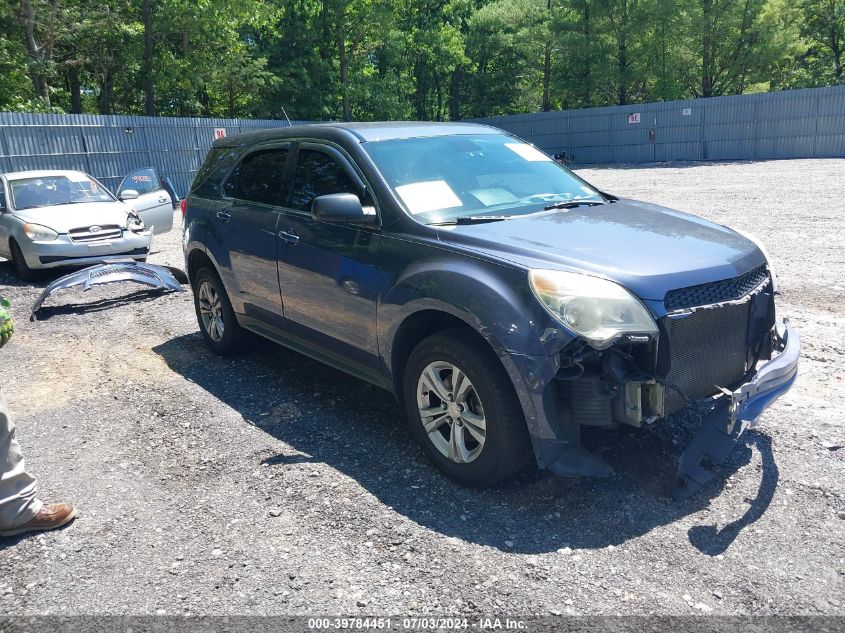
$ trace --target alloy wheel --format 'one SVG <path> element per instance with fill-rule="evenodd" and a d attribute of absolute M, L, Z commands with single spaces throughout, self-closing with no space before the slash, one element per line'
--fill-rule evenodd
<path fill-rule="evenodd" d="M 222 339 L 224 332 L 224 325 L 221 300 L 214 286 L 210 280 L 206 279 L 202 281 L 198 291 L 198 296 L 199 310 L 203 326 L 207 334 L 213 341 L 218 342 Z"/>
<path fill-rule="evenodd" d="M 429 363 L 418 378 L 417 393 L 417 404 L 424 429 L 430 441 L 440 453 L 455 463 L 469 463 L 478 458 L 484 447 L 487 430 L 486 420 L 482 404 L 472 383 L 464 372 L 455 365 L 444 361 Z"/>

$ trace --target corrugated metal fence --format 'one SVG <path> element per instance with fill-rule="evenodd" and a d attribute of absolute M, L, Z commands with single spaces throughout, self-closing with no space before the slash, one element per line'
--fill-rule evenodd
<path fill-rule="evenodd" d="M 743 160 L 814 157 L 845 157 L 845 86 L 634 105 L 490 117 L 476 121 L 504 129 L 529 141 L 549 153 L 565 153 L 568 158 L 579 164 L 633 163 L 676 160 Z"/>
<path fill-rule="evenodd" d="M 153 166 L 161 176 L 170 176 L 180 197 L 186 192 L 213 141 L 217 130 L 224 129 L 227 136 L 256 129 L 288 126 L 286 121 L 266 120 L 218 119 L 85 115 L 65 115 L 0 112 L 0 171 L 16 171 L 32 169 L 77 169 L 93 175 L 114 191 L 127 173 L 138 168 Z"/>
<path fill-rule="evenodd" d="M 845 86 L 681 101 L 492 117 L 478 120 L 504 129 L 528 140 L 549 153 L 563 153 L 576 163 L 632 163 L 677 160 L 719 160 L 815 157 L 845 157 Z M 171 177 L 180 196 L 187 191 L 219 128 L 229 135 L 257 129 L 288 126 L 286 121 L 258 120 L 0 113 L 0 172 L 33 169 L 78 169 L 92 174 L 114 190 L 124 175 L 134 169 L 153 165 L 162 176 Z"/>

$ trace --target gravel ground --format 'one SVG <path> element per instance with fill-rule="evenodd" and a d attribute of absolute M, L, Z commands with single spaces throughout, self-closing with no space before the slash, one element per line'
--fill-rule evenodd
<path fill-rule="evenodd" d="M 16 420 L 30 470 L 39 476 L 40 495 L 47 500 L 69 499 L 81 509 L 76 523 L 59 532 L 0 540 L 0 612 L 10 614 L 434 614 L 472 616 L 479 614 L 845 614 L 845 449 L 838 449 L 845 441 L 845 254 L 845 159 L 743 163 L 662 165 L 580 170 L 587 179 L 609 191 L 670 206 L 756 233 L 767 243 L 782 285 L 781 314 L 792 318 L 804 338 L 803 366 L 796 387 L 765 413 L 758 431 L 750 432 L 707 491 L 679 504 L 666 496 L 680 449 L 673 430 L 686 421 L 681 415 L 638 433 L 600 433 L 588 440 L 620 473 L 611 481 L 563 480 L 532 471 L 494 490 L 472 491 L 457 487 L 431 469 L 405 429 L 401 412 L 390 395 L 292 352 L 268 344 L 247 358 L 221 359 L 208 352 L 198 333 L 189 292 L 158 297 L 126 285 L 97 288 L 83 296 L 76 289 L 50 298 L 39 322 L 29 323 L 25 314 L 40 289 L 16 281 L 7 262 L 0 262 L 0 285 L 15 304 L 18 332 L 3 353 L 3 387 Z M 154 262 L 181 265 L 179 222 L 173 232 L 158 239 Z"/>

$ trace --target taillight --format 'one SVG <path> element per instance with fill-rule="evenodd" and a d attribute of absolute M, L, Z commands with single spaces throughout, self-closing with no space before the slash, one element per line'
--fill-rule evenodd
<path fill-rule="evenodd" d="M 187 208 L 187 200 L 188 199 L 184 198 L 180 201 L 180 207 L 183 220 L 184 219 L 186 214 Z"/>

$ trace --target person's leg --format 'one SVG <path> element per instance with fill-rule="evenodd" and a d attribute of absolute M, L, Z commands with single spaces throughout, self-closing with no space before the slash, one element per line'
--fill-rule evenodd
<path fill-rule="evenodd" d="M 24 458 L 20 446 L 15 438 L 15 426 L 10 417 L 2 393 L 0 393 L 0 530 L 10 530 L 28 523 L 37 516 L 43 505 L 36 497 L 36 479 L 25 470 Z"/>

